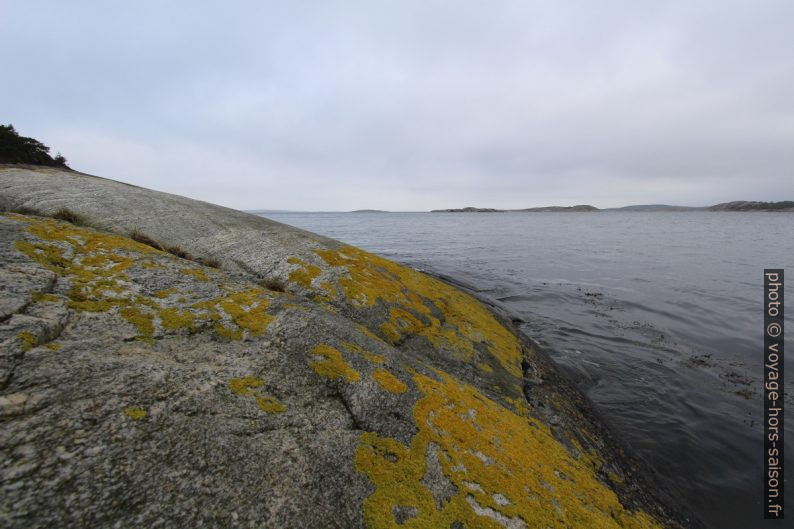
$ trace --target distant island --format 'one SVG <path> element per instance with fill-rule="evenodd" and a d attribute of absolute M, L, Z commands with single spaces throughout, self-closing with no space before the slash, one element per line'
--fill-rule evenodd
<path fill-rule="evenodd" d="M 774 212 L 794 212 L 794 201 L 765 202 L 749 201 L 733 201 L 712 206 L 707 209 L 710 211 L 725 211 L 740 212 L 751 211 Z"/>
<path fill-rule="evenodd" d="M 389 213 L 389 211 L 373 209 L 362 209 L 358 210 L 350 211 L 350 213 Z"/>
<path fill-rule="evenodd" d="M 465 208 L 451 209 L 446 209 L 432 210 L 431 213 L 437 213 L 441 212 L 446 213 L 455 213 L 459 212 L 472 213 L 483 213 L 502 212 L 506 212 L 509 210 L 504 210 L 489 208 L 463 207 Z"/>
<path fill-rule="evenodd" d="M 699 207 L 668 205 L 663 204 L 633 205 L 621 207 L 600 209 L 590 205 L 558 206 L 537 207 L 520 209 L 504 209 L 469 207 L 431 210 L 432 213 L 496 213 L 519 212 L 645 212 L 680 212 L 703 211 L 747 212 L 751 211 L 766 212 L 794 212 L 794 201 L 765 202 L 755 201 L 734 201 L 715 205 Z"/>
<path fill-rule="evenodd" d="M 521 209 L 516 211 L 531 212 L 592 212 L 599 211 L 599 209 L 590 205 L 576 205 L 572 206 L 557 206 L 537 207 Z"/>
<path fill-rule="evenodd" d="M 682 206 L 659 204 L 650 204 L 648 205 L 633 205 L 615 208 L 605 208 L 600 211 L 613 211 L 646 212 L 652 211 L 653 212 L 668 212 L 691 211 L 700 211 L 707 210 L 707 207 L 700 207 Z"/>
<path fill-rule="evenodd" d="M 446 209 L 432 210 L 433 213 L 452 213 L 463 212 L 467 213 L 474 212 L 478 213 L 481 212 L 487 213 L 498 212 L 594 212 L 600 209 L 590 205 L 575 205 L 573 206 L 556 206 L 538 207 L 510 210 L 502 209 L 484 208 L 468 207 L 456 209 Z"/>

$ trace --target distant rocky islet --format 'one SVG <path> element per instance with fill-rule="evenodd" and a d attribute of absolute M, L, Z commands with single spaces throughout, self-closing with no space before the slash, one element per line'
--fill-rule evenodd
<path fill-rule="evenodd" d="M 591 205 L 557 206 L 536 207 L 519 209 L 503 209 L 472 207 L 441 209 L 432 210 L 431 213 L 495 213 L 518 212 L 608 212 L 616 211 L 627 212 L 680 212 L 703 211 L 746 212 L 794 212 L 794 201 L 763 202 L 759 201 L 733 201 L 710 206 L 696 207 L 659 204 L 645 205 L 633 205 L 615 208 L 606 208 L 600 209 Z"/>

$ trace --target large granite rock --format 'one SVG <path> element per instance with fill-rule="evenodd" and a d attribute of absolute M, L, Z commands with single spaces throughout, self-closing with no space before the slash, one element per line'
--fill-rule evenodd
<path fill-rule="evenodd" d="M 532 342 L 516 334 L 507 320 L 470 295 L 446 283 L 339 242 L 238 211 L 69 171 L 5 167 L 0 173 L 0 271 L 0 527 L 56 527 L 495 528 L 690 527 L 602 425 L 585 400 Z"/>

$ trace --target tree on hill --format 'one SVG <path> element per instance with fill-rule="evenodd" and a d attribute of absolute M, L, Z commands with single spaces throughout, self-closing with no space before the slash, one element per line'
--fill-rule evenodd
<path fill-rule="evenodd" d="M 7 125 L 0 125 L 0 163 L 17 164 L 29 164 L 68 168 L 66 159 L 58 152 L 54 158 L 50 156 L 48 147 L 35 139 L 19 135 L 12 124 Z"/>

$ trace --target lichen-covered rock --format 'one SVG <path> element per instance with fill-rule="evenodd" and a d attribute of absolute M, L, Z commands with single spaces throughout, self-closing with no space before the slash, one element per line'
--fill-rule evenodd
<path fill-rule="evenodd" d="M 0 168 L 0 321 L 0 527 L 131 527 L 494 528 L 638 528 L 691 526 L 663 503 L 643 472 L 612 438 L 582 398 L 533 344 L 515 333 L 507 322 L 469 294 L 438 280 L 342 243 L 240 212 L 68 171 Z"/>

